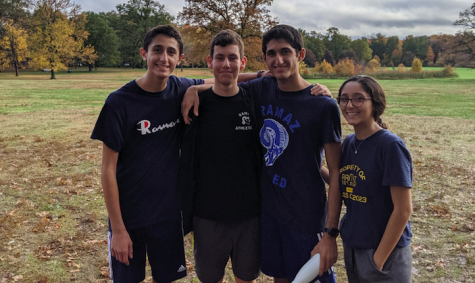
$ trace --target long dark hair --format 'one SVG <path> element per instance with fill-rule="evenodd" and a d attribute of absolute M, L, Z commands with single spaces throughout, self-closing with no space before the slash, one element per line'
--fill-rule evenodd
<path fill-rule="evenodd" d="M 339 90 L 338 97 L 338 103 L 340 98 L 342 90 L 347 83 L 352 82 L 358 82 L 364 90 L 366 92 L 371 96 L 373 105 L 373 109 L 372 116 L 377 124 L 384 129 L 388 129 L 389 127 L 388 123 L 383 123 L 380 117 L 383 114 L 386 107 L 386 100 L 384 91 L 379 83 L 373 78 L 369 76 L 363 75 L 357 75 L 345 81 L 342 85 Z"/>

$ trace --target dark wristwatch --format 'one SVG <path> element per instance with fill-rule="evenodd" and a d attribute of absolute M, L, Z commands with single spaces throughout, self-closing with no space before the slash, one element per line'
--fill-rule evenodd
<path fill-rule="evenodd" d="M 334 238 L 338 237 L 338 236 L 340 232 L 338 229 L 334 228 L 326 228 L 325 226 L 324 232 L 325 232 L 330 235 L 330 236 Z"/>

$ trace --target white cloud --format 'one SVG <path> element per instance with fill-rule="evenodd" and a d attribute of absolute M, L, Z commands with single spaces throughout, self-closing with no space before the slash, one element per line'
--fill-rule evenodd
<path fill-rule="evenodd" d="M 448 33 L 453 34 L 461 28 L 451 25 L 458 17 L 460 12 L 468 8 L 474 3 L 470 0 L 335 0 L 331 1 L 307 0 L 299 1 L 275 0 L 270 8 L 271 15 L 278 18 L 280 22 L 310 31 L 312 30 L 323 33 L 330 27 L 338 27 L 341 33 L 357 38 L 377 33 L 381 33 L 389 36 L 396 35 L 403 38 L 409 35 L 430 35 L 440 33 Z M 117 4 L 126 3 L 128 0 L 77 0 L 76 3 L 81 5 L 83 10 L 97 12 L 114 10 Z M 167 11 L 176 17 L 185 4 L 185 0 L 163 0 L 159 3 L 166 5 Z"/>
<path fill-rule="evenodd" d="M 406 0 L 394 1 L 362 0 L 343 0 L 325 1 L 305 0 L 294 3 L 287 1 L 275 1 L 271 9 L 272 13 L 278 16 L 280 22 L 302 28 L 308 31 L 313 30 L 324 33 L 330 27 L 338 27 L 341 33 L 357 38 L 379 32 L 388 36 L 395 35 L 403 38 L 409 35 L 428 35 L 440 33 L 454 33 L 461 28 L 451 25 L 458 17 L 459 13 L 471 6 L 472 1 L 466 0 L 462 1 L 430 0 Z"/>

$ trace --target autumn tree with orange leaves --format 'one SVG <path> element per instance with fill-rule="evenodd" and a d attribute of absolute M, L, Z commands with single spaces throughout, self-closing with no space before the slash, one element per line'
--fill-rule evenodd
<path fill-rule="evenodd" d="M 223 1 L 201 0 L 186 0 L 185 6 L 178 16 L 178 18 L 182 25 L 182 31 L 185 37 L 192 42 L 192 47 L 187 55 L 185 52 L 186 61 L 195 62 L 203 61 L 209 53 L 209 43 L 212 37 L 220 31 L 226 29 L 231 29 L 240 35 L 244 42 L 246 56 L 248 60 L 247 64 L 247 68 L 251 70 L 256 70 L 266 68 L 262 58 L 261 44 L 263 32 L 276 25 L 278 21 L 270 16 L 268 8 L 272 4 L 273 0 L 237 0 Z"/>

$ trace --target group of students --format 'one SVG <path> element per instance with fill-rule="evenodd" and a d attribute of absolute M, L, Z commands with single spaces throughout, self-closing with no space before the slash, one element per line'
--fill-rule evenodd
<path fill-rule="evenodd" d="M 341 230 L 347 274 L 350 282 L 411 282 L 412 253 L 410 247 L 411 231 L 409 219 L 412 209 L 410 192 L 412 177 L 411 157 L 402 140 L 387 130 L 380 117 L 385 107 L 385 95 L 379 84 L 369 76 L 356 76 L 346 81 L 339 90 L 337 104 L 326 86 L 309 84 L 299 75 L 299 62 L 306 57 L 302 37 L 294 27 L 278 24 L 263 35 L 262 46 L 263 58 L 269 71 L 242 74 L 246 61 L 242 39 L 234 31 L 224 30 L 213 37 L 207 62 L 214 75 L 214 79 L 188 79 L 172 76 L 174 69 L 183 57 L 183 42 L 177 30 L 170 26 L 158 26 L 148 31 L 140 52 L 148 67 L 146 74 L 109 95 L 97 121 L 91 137 L 103 141 L 102 182 L 105 201 L 109 215 L 109 258 L 112 282 L 141 282 L 145 277 L 145 264 L 148 256 L 154 282 L 165 283 L 175 281 L 187 275 L 182 236 L 193 229 L 195 268 L 199 280 L 204 283 L 222 282 L 227 262 L 231 259 L 235 282 L 254 282 L 261 271 L 279 283 L 292 282 L 301 267 L 317 252 L 321 258 L 319 274 L 312 282 L 336 282 L 332 265 L 337 261 L 337 238 Z M 348 123 L 354 126 L 355 134 L 348 135 L 341 146 L 340 109 Z M 339 225 L 339 219 L 343 199 L 348 210 Z M 321 166 L 324 151 L 327 167 Z M 327 194 L 324 180 L 330 185 Z"/>

